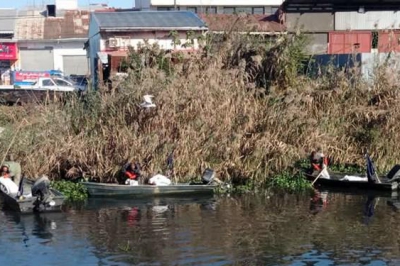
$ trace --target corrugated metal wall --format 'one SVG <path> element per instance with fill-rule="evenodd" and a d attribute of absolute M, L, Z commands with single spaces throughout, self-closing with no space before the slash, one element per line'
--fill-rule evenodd
<path fill-rule="evenodd" d="M 314 34 L 305 34 L 305 35 L 309 41 L 309 43 L 306 47 L 306 51 L 307 53 L 312 55 L 317 54 L 326 54 L 328 50 L 328 33 L 316 33 Z"/>
<path fill-rule="evenodd" d="M 382 53 L 395 52 L 400 52 L 400 32 L 398 31 L 387 31 L 385 32 L 379 32 L 378 39 L 378 52 Z"/>
<path fill-rule="evenodd" d="M 335 30 L 363 30 L 386 29 L 393 29 L 400 28 L 400 12 L 388 11 L 369 11 L 365 13 L 351 12 L 336 12 L 334 22 L 335 20 Z"/>
<path fill-rule="evenodd" d="M 88 72 L 88 65 L 86 56 L 79 56 L 73 55 L 75 56 L 70 55 L 66 56 L 67 55 L 63 56 L 63 67 L 64 73 L 67 75 L 73 75 L 71 74 L 79 75 L 86 75 Z"/>
<path fill-rule="evenodd" d="M 341 54 L 362 53 L 370 53 L 372 46 L 372 36 L 371 32 L 329 32 L 329 47 L 328 52 L 331 54 Z"/>
<path fill-rule="evenodd" d="M 21 48 L 20 49 L 20 60 L 21 68 L 22 70 L 37 71 L 43 71 L 50 70 L 54 69 L 54 59 L 53 50 L 51 49 L 41 49 L 29 50 Z"/>

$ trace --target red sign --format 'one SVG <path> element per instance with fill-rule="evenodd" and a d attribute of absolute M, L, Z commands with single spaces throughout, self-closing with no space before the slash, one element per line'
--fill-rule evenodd
<path fill-rule="evenodd" d="M 46 78 L 51 76 L 50 73 L 51 72 L 27 71 L 16 71 L 15 74 L 14 78 L 14 82 L 19 81 L 35 81 L 39 79 L 40 78 Z"/>
<path fill-rule="evenodd" d="M 18 55 L 17 48 L 17 44 L 15 43 L 0 43 L 0 60 L 17 60 L 17 53 Z"/>

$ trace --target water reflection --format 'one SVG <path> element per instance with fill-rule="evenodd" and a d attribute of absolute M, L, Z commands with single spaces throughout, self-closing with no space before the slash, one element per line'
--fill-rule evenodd
<path fill-rule="evenodd" d="M 51 243 L 53 236 L 53 231 L 57 229 L 57 219 L 63 219 L 64 214 L 60 213 L 36 214 L 22 214 L 15 212 L 9 212 L 5 211 L 3 214 L 7 221 L 15 223 L 15 228 L 19 228 L 23 237 L 22 240 L 25 246 L 28 247 L 29 243 L 30 235 L 37 238 L 43 240 L 39 243 L 43 244 Z"/>
<path fill-rule="evenodd" d="M 364 216 L 365 216 L 364 222 L 366 225 L 370 224 L 371 221 L 372 223 L 372 217 L 373 217 L 375 212 L 375 208 L 379 200 L 379 199 L 372 195 L 368 195 L 367 198 L 365 206 Z"/>
<path fill-rule="evenodd" d="M 399 214 L 393 211 L 386 203 L 387 198 L 376 195 L 362 195 L 344 194 L 320 189 L 312 195 L 278 195 L 271 197 L 260 196 L 172 198 L 117 200 L 96 199 L 88 201 L 84 208 L 70 209 L 65 213 L 43 215 L 15 216 L 3 212 L 0 218 L 6 222 L 0 224 L 0 248 L 19 251 L 0 258 L 0 265 L 262 265 L 396 265 L 400 256 L 400 242 L 398 242 L 399 222 Z M 75 259 L 72 263 L 67 258 Z"/>
<path fill-rule="evenodd" d="M 314 190 L 310 202 L 310 213 L 314 215 L 318 214 L 320 212 L 324 209 L 325 209 L 327 205 L 328 193 L 329 192 L 325 191 Z"/>

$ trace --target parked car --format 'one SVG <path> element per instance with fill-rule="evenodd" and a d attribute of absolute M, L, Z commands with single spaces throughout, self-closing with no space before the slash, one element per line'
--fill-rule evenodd
<path fill-rule="evenodd" d="M 78 89 L 73 84 L 62 79 L 56 78 L 49 78 L 45 77 L 47 78 L 39 78 L 37 81 L 30 85 L 4 85 L 0 86 L 0 90 L 15 90 L 13 89 L 22 90 L 41 90 L 62 91 L 66 91 L 64 92 L 73 91 L 77 91 Z"/>
<path fill-rule="evenodd" d="M 80 91 L 83 91 L 87 89 L 88 85 L 88 80 L 87 76 L 83 75 L 71 75 L 66 79 L 72 82 L 78 87 Z"/>

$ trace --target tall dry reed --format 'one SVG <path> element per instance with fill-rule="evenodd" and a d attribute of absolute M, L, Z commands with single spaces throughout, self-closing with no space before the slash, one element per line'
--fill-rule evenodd
<path fill-rule="evenodd" d="M 248 36 L 237 37 L 227 36 L 212 53 L 192 55 L 188 58 L 179 58 L 178 63 L 172 64 L 165 53 L 154 47 L 144 47 L 139 51 L 133 51 L 126 64 L 127 68 L 131 68 L 129 78 L 119 85 L 118 90 L 109 91 L 103 88 L 99 91 L 90 93 L 83 100 L 73 97 L 64 105 L 55 104 L 21 107 L 1 107 L 0 122 L 7 127 L 0 139 L 0 149 L 5 151 L 13 137 L 17 134 L 10 151 L 23 166 L 24 171 L 31 176 L 44 173 L 56 177 L 65 175 L 71 166 L 106 181 L 117 175 L 122 164 L 131 159 L 141 162 L 145 174 L 164 172 L 166 156 L 174 150 L 176 176 L 181 180 L 198 175 L 207 166 L 216 170 L 220 178 L 230 178 L 237 182 L 250 179 L 258 183 L 264 182 L 273 174 L 292 166 L 295 161 L 305 157 L 314 147 L 321 146 L 338 163 L 363 163 L 362 152 L 368 148 L 380 169 L 387 169 L 400 158 L 400 152 L 396 145 L 400 140 L 400 111 L 398 87 L 381 67 L 377 68 L 374 83 L 367 86 L 356 71 L 348 73 L 333 70 L 315 78 L 309 78 L 303 74 L 305 56 L 302 51 L 306 42 L 299 34 L 271 40 L 252 39 Z M 152 94 L 157 108 L 145 110 L 138 106 L 144 94 Z"/>

